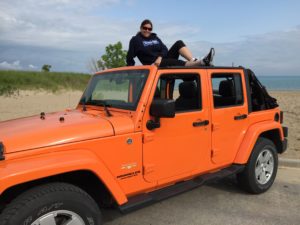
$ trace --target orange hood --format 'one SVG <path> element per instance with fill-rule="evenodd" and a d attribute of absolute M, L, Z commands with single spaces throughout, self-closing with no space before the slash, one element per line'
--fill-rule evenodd
<path fill-rule="evenodd" d="M 109 117 L 109 121 L 106 117 L 97 116 L 82 112 L 78 110 L 72 110 L 74 111 L 50 113 L 45 115 L 45 119 L 41 119 L 39 115 L 30 117 L 17 119 L 8 121 L 0 122 L 0 141 L 4 144 L 6 154 L 21 151 L 45 147 L 92 139 L 110 136 L 120 133 L 127 133 L 133 131 L 133 123 L 131 119 L 127 117 Z M 119 121 L 117 123 L 113 121 Z"/>

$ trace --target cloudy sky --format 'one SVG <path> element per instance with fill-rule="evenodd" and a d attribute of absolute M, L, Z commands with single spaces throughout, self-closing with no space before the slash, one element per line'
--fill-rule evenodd
<path fill-rule="evenodd" d="M 141 21 L 146 18 L 152 19 L 154 30 L 169 48 L 175 40 L 181 39 L 185 41 L 192 51 L 195 57 L 200 57 L 207 53 L 210 47 L 216 47 L 215 65 L 241 65 L 252 68 L 260 75 L 300 75 L 300 0 L 253 0 L 249 1 L 235 0 L 188 0 L 182 1 L 164 0 L 26 0 L 0 0 L 0 69 L 40 70 L 43 64 L 51 64 L 54 71 L 90 72 L 88 65 L 92 59 L 99 59 L 104 52 L 105 46 L 121 41 L 125 50 L 127 49 L 129 40 L 138 31 Z"/>

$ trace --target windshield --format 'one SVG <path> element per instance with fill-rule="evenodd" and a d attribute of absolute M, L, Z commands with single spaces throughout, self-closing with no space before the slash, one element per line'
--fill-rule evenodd
<path fill-rule="evenodd" d="M 90 105 L 94 105 L 119 108 L 124 109 L 135 110 L 137 106 L 140 97 L 144 86 L 148 76 L 149 70 L 129 70 L 127 71 L 120 71 L 110 72 L 98 75 L 93 76 L 80 102 L 81 104 Z"/>

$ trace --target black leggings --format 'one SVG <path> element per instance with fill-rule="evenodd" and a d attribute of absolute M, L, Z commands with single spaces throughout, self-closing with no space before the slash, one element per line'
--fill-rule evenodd
<path fill-rule="evenodd" d="M 169 50 L 166 57 L 163 57 L 161 63 L 160 62 L 160 67 L 175 66 L 185 66 L 185 61 L 177 59 L 179 58 L 179 51 L 181 48 L 186 46 L 183 41 L 179 40 L 178 42 L 177 40 Z"/>

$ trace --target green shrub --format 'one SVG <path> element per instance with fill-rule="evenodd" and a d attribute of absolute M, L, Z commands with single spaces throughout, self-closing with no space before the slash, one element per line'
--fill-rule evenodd
<path fill-rule="evenodd" d="M 31 71 L 0 71 L 0 95 L 10 95 L 18 93 L 19 90 L 43 90 L 55 92 L 61 90 L 78 90 L 83 91 L 85 88 L 91 76 L 88 74 L 79 73 L 59 72 L 47 72 L 47 73 Z"/>

